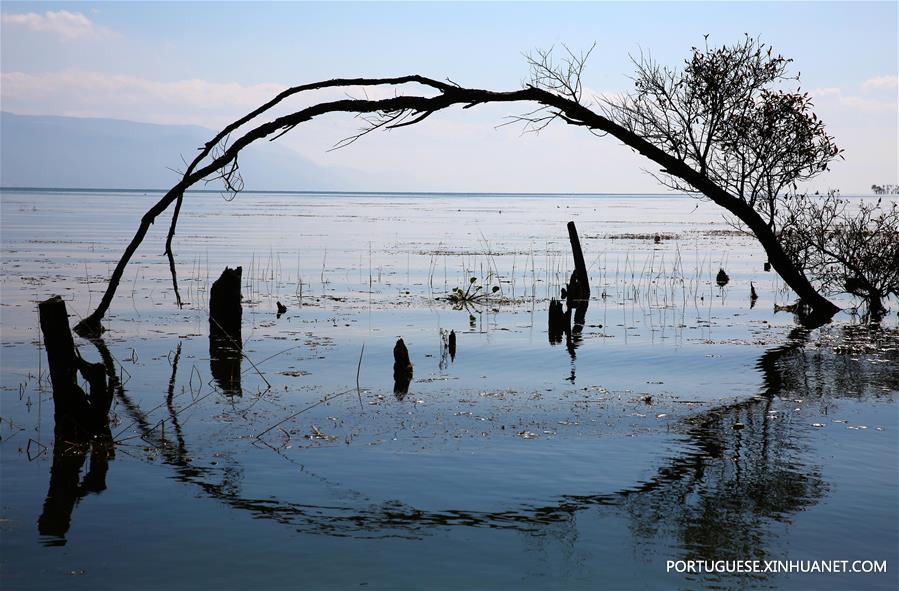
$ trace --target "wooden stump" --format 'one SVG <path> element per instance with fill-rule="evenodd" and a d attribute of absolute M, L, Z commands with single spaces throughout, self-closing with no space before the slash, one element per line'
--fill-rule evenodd
<path fill-rule="evenodd" d="M 58 295 L 39 303 L 40 324 L 48 360 L 54 403 L 55 430 L 58 436 L 75 439 L 86 439 L 108 432 L 108 415 L 112 400 L 113 390 L 107 382 L 104 364 L 89 363 L 83 360 L 77 352 L 69 325 L 65 302 Z M 79 371 L 88 382 L 90 390 L 90 396 L 77 384 L 77 375 Z"/>
<path fill-rule="evenodd" d="M 242 309 L 241 304 L 241 287 L 242 267 L 238 266 L 234 269 L 226 267 L 219 278 L 213 284 L 210 292 L 209 307 L 210 335 L 217 337 L 230 337 L 236 348 L 240 348 L 242 343 L 241 332 Z"/>
<path fill-rule="evenodd" d="M 548 318 L 548 328 L 549 340 L 551 344 L 556 344 L 561 343 L 563 334 L 568 333 L 569 327 L 570 315 L 563 312 L 563 305 L 561 301 L 552 298 L 549 305 Z"/>
<path fill-rule="evenodd" d="M 410 382 L 413 376 L 413 365 L 409 357 L 408 350 L 402 338 L 399 338 L 394 348 L 394 364 L 393 368 L 394 380 L 394 391 L 397 397 L 401 398 L 407 394 Z"/>
<path fill-rule="evenodd" d="M 584 257 L 574 221 L 570 221 L 567 225 L 574 263 L 574 269 L 567 288 L 566 298 L 569 315 L 574 310 L 574 325 L 579 329 L 585 323 L 586 313 L 589 304 L 590 292 L 589 282 Z"/>
<path fill-rule="evenodd" d="M 455 330 L 451 330 L 448 339 L 448 352 L 452 361 L 454 361 L 456 354 L 456 335 L 454 331 Z"/>
<path fill-rule="evenodd" d="M 241 292 L 242 266 L 233 269 L 226 267 L 219 278 L 213 284 L 210 292 L 209 309 L 210 335 L 210 370 L 217 385 L 223 393 L 229 396 L 242 396 L 241 376 L 242 346 L 241 324 L 242 318 Z"/>

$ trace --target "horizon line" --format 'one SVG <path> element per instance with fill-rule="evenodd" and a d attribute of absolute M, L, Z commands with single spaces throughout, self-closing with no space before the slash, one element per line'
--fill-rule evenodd
<path fill-rule="evenodd" d="M 691 194 L 670 192 L 662 193 L 638 192 L 629 193 L 617 192 L 530 192 L 504 191 L 500 192 L 482 191 L 416 191 L 412 190 L 396 191 L 334 190 L 322 190 L 308 189 L 286 190 L 243 189 L 240 193 L 268 194 L 313 194 L 346 195 L 358 194 L 367 195 L 457 195 L 461 196 L 476 195 L 523 196 L 646 196 L 650 197 L 663 196 L 670 196 L 683 197 Z M 157 193 L 166 194 L 171 189 L 74 187 L 42 187 L 20 186 L 0 186 L 0 191 L 91 192 Z M 187 189 L 184 193 L 222 194 L 228 191 L 209 189 Z"/>

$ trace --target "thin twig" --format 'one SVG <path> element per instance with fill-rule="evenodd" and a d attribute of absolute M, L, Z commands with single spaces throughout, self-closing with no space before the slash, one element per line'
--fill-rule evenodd
<path fill-rule="evenodd" d="M 264 435 L 288 421 L 303 413 L 324 403 L 346 394 L 353 392 L 353 388 L 345 391 L 326 397 L 314 403 L 287 417 L 256 435 L 256 439 L 260 439 Z"/>

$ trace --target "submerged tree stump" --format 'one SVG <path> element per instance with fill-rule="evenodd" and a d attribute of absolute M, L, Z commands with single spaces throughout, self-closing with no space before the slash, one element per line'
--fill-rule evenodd
<path fill-rule="evenodd" d="M 77 352 L 69 325 L 66 304 L 59 295 L 39 303 L 40 324 L 48 360 L 54 403 L 55 429 L 57 436 L 77 440 L 91 438 L 108 432 L 108 416 L 113 394 L 112 384 L 107 384 L 104 364 L 95 364 L 84 361 Z M 76 383 L 79 371 L 89 384 L 90 396 Z"/>
<path fill-rule="evenodd" d="M 242 344 L 241 323 L 242 319 L 241 290 L 242 267 L 239 266 L 233 269 L 226 267 L 219 278 L 213 283 L 210 293 L 209 307 L 210 339 L 210 370 L 216 383 L 223 393 L 230 396 L 242 396 L 241 376 Z"/>
<path fill-rule="evenodd" d="M 448 337 L 448 352 L 452 361 L 454 361 L 456 354 L 456 335 L 454 331 L 455 330 L 451 330 Z"/>
<path fill-rule="evenodd" d="M 586 314 L 589 303 L 590 293 L 589 281 L 584 258 L 578 234 L 574 222 L 570 221 L 567 225 L 574 263 L 574 268 L 567 288 L 566 299 L 569 316 L 574 311 L 574 324 L 577 331 L 585 322 Z"/>
<path fill-rule="evenodd" d="M 716 283 L 719 287 L 723 287 L 728 284 L 730 279 L 728 275 L 723 268 L 719 268 L 719 271 L 716 276 Z"/>
<path fill-rule="evenodd" d="M 394 359 L 393 373 L 394 375 L 394 392 L 399 397 L 405 396 L 408 392 L 409 385 L 413 376 L 413 365 L 410 360 L 408 350 L 402 338 L 397 340 L 393 351 Z"/>
<path fill-rule="evenodd" d="M 574 263 L 574 269 L 566 286 L 561 289 L 561 298 L 566 301 L 567 309 L 563 311 L 563 306 L 560 300 L 551 299 L 548 318 L 548 330 L 550 344 L 561 344 L 563 333 L 570 344 L 572 334 L 579 334 L 585 322 L 587 309 L 589 305 L 590 290 L 588 277 L 583 253 L 575 224 L 572 220 L 567 225 Z"/>
<path fill-rule="evenodd" d="M 552 298 L 549 305 L 548 320 L 548 331 L 550 343 L 555 345 L 561 343 L 563 335 L 569 332 L 569 326 L 570 316 L 565 313 L 563 309 L 563 305 L 561 301 Z"/>
<path fill-rule="evenodd" d="M 242 267 L 238 266 L 234 269 L 226 267 L 219 278 L 213 283 L 210 293 L 209 306 L 210 336 L 221 337 L 230 337 L 240 349 L 242 312 L 241 301 L 241 289 Z"/>

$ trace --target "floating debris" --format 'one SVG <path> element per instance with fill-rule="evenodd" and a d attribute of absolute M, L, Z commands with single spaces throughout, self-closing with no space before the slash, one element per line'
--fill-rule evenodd
<path fill-rule="evenodd" d="M 334 441 L 338 438 L 336 436 L 328 435 L 322 432 L 316 425 L 312 425 L 310 434 L 305 435 L 305 438 L 311 440 L 317 440 Z"/>
<path fill-rule="evenodd" d="M 522 431 L 517 433 L 517 436 L 522 438 L 525 439 L 535 439 L 539 437 L 539 435 L 535 433 L 525 430 Z"/>
<path fill-rule="evenodd" d="M 282 375 L 290 377 L 302 377 L 310 374 L 308 371 L 298 370 L 290 370 L 286 371 L 278 372 Z"/>
<path fill-rule="evenodd" d="M 745 428 L 745 424 L 739 422 L 735 422 L 731 427 L 735 430 L 741 430 Z"/>

